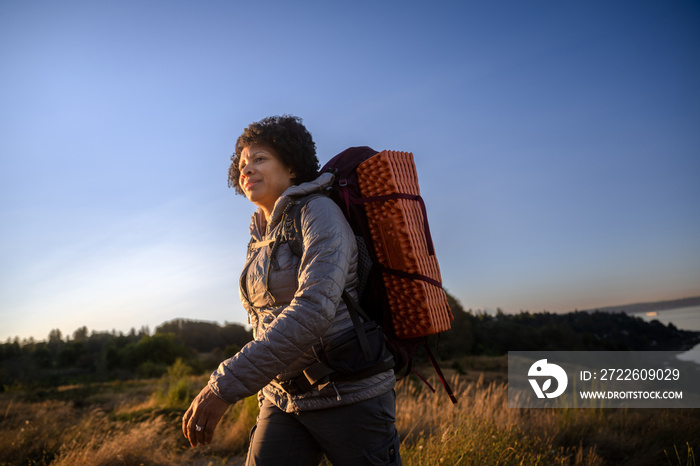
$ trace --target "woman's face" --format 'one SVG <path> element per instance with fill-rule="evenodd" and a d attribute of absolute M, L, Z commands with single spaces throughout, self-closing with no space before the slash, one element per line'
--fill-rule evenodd
<path fill-rule="evenodd" d="M 293 180 L 294 176 L 292 169 L 282 163 L 276 151 L 270 146 L 263 144 L 253 144 L 243 149 L 239 162 L 240 177 L 239 184 L 247 198 L 262 209 L 268 221 L 276 201 L 285 190 L 294 184 Z"/>

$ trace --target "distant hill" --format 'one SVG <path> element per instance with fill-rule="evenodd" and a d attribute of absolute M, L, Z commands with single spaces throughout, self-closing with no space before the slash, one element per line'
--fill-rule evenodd
<path fill-rule="evenodd" d="M 700 306 L 700 297 L 691 297 L 682 299 L 663 301 L 631 304 L 616 306 L 610 306 L 585 310 L 585 312 L 601 311 L 602 312 L 623 312 L 629 314 L 642 313 L 667 310 L 687 307 Z"/>

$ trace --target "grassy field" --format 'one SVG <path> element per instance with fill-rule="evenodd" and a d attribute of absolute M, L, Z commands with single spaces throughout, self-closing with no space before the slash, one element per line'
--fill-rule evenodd
<path fill-rule="evenodd" d="M 506 358 L 482 358 L 459 360 L 460 373 L 448 371 L 459 402 L 455 407 L 439 389 L 435 395 L 413 377 L 397 385 L 397 424 L 402 440 L 402 456 L 405 465 L 553 465 L 696 465 L 695 456 L 700 449 L 700 409 L 659 410 L 581 409 L 532 410 L 507 408 Z M 190 400 L 207 380 L 207 376 L 188 376 L 185 367 L 175 365 L 163 379 L 79 386 L 67 386 L 49 390 L 15 391 L 0 394 L 0 464 L 5 465 L 91 465 L 207 465 L 240 464 L 247 448 L 249 430 L 255 422 L 257 407 L 254 397 L 239 403 L 226 414 L 211 445 L 190 449 L 180 430 L 180 419 Z"/>

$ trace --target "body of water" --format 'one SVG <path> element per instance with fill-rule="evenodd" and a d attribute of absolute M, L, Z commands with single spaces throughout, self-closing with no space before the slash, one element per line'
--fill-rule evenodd
<path fill-rule="evenodd" d="M 655 320 L 657 320 L 665 325 L 671 323 L 680 330 L 689 330 L 700 331 L 700 306 L 694 306 L 692 307 L 688 307 L 659 311 L 658 311 L 656 315 L 652 315 L 641 313 L 630 314 L 630 315 L 640 317 L 648 322 Z"/>
<path fill-rule="evenodd" d="M 700 306 L 687 307 L 660 311 L 654 315 L 641 313 L 631 314 L 629 315 L 638 316 L 649 322 L 657 320 L 665 325 L 671 323 L 680 330 L 689 330 L 700 331 Z M 685 353 L 679 354 L 677 357 L 682 360 L 695 362 L 700 365 L 700 344 Z"/>

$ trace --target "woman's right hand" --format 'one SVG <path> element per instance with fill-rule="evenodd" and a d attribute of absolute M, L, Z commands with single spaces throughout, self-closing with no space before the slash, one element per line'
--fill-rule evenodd
<path fill-rule="evenodd" d="M 194 399 L 183 417 L 182 429 L 184 435 L 189 441 L 193 448 L 199 444 L 205 445 L 211 442 L 217 426 L 230 404 L 218 397 L 207 384 L 202 390 Z"/>

